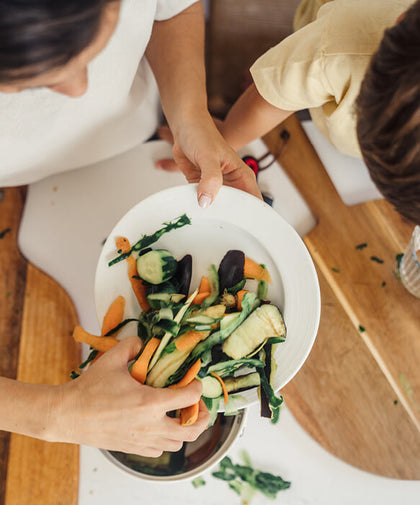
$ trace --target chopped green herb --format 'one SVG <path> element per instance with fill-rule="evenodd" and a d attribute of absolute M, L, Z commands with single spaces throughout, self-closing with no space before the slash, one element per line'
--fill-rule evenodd
<path fill-rule="evenodd" d="M 206 484 L 206 483 L 203 477 L 200 476 L 192 480 L 192 485 L 196 488 L 200 487 Z"/>
<path fill-rule="evenodd" d="M 393 403 L 395 404 L 393 405 L 397 405 L 398 404 L 398 400 L 396 398 Z"/>
<path fill-rule="evenodd" d="M 366 328 L 361 325 L 359 325 L 358 329 L 360 333 L 362 333 L 366 331 L 365 329 Z"/>
<path fill-rule="evenodd" d="M 402 259 L 404 255 L 403 253 L 400 253 L 396 255 L 396 260 L 398 269 L 399 269 Z"/>
<path fill-rule="evenodd" d="M 381 264 L 385 262 L 381 259 L 375 256 L 371 256 L 370 258 L 371 260 Z"/>
<path fill-rule="evenodd" d="M 355 246 L 355 249 L 360 250 L 365 249 L 363 248 L 367 247 L 368 244 L 366 243 L 362 243 L 360 244 Z"/>
<path fill-rule="evenodd" d="M 11 230 L 11 228 L 7 228 L 1 232 L 0 233 L 0 239 L 3 239 L 7 233 L 9 233 Z"/>
<path fill-rule="evenodd" d="M 398 281 L 401 281 L 401 276 L 398 268 L 392 271 L 394 275 Z"/>
<path fill-rule="evenodd" d="M 81 375 L 79 374 L 73 370 L 73 371 L 70 372 L 70 377 L 72 380 L 75 379 Z"/>
<path fill-rule="evenodd" d="M 251 464 L 249 456 L 246 454 L 243 458 L 248 464 L 241 465 L 232 463 L 231 459 L 227 456 L 221 461 L 219 470 L 212 473 L 213 476 L 222 480 L 228 482 L 229 487 L 237 493 L 249 503 L 250 498 L 255 491 L 259 491 L 269 498 L 275 499 L 278 492 L 289 488 L 292 483 L 282 479 L 281 477 L 255 469 Z"/>
<path fill-rule="evenodd" d="M 7 292 L 7 297 L 11 297 L 12 293 L 11 292 Z"/>
<path fill-rule="evenodd" d="M 386 282 L 384 281 L 383 281 L 381 286 L 384 287 L 386 286 Z"/>
<path fill-rule="evenodd" d="M 332 267 L 331 270 L 336 273 L 340 273 L 340 270 L 334 267 Z"/>

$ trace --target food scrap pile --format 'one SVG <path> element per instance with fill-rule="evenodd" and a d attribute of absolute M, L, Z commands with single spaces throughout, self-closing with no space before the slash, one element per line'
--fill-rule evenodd
<path fill-rule="evenodd" d="M 241 250 L 228 250 L 218 266 L 210 264 L 196 290 L 190 293 L 193 264 L 193 257 L 189 254 L 178 260 L 169 250 L 151 247 L 163 234 L 192 223 L 185 214 L 166 224 L 152 235 L 144 235 L 133 247 L 125 237 L 116 238 L 117 257 L 108 263 L 110 267 L 123 260 L 127 263 L 128 278 L 139 305 L 139 317 L 124 319 L 125 300 L 121 295 L 116 298 L 105 315 L 100 336 L 91 335 L 78 325 L 73 335 L 77 341 L 87 343 L 92 349 L 86 361 L 78 367 L 82 369 L 118 343 L 117 334 L 124 325 L 136 321 L 138 336 L 144 345 L 130 368 L 132 376 L 140 382 L 155 387 L 184 387 L 197 377 L 203 384 L 202 396 L 211 414 L 210 425 L 216 419 L 220 401 L 224 402 L 226 415 L 236 414 L 235 401 L 239 392 L 252 388 L 259 388 L 262 415 L 277 421 L 282 398 L 275 395 L 271 380 L 276 366 L 273 357 L 274 347 L 285 340 L 286 329 L 280 309 L 268 300 L 268 286 L 273 282 L 266 267 L 249 258 Z M 198 404 L 180 411 L 181 425 L 192 425 L 198 417 Z M 73 379 L 78 376 L 78 372 L 72 372 Z M 253 291 L 249 284 L 256 286 Z"/>

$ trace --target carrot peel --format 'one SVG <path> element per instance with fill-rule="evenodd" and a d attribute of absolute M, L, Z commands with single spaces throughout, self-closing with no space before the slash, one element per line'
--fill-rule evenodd
<path fill-rule="evenodd" d="M 206 297 L 210 296 L 210 291 L 208 292 L 202 292 L 197 294 L 193 300 L 192 304 L 196 304 L 201 305 L 205 298 L 208 298 Z"/>
<path fill-rule="evenodd" d="M 142 310 L 146 312 L 151 308 L 147 300 L 146 295 L 146 288 L 142 280 L 138 276 L 136 261 L 134 257 L 131 255 L 126 258 L 128 266 L 128 275 L 133 291 Z M 127 238 L 123 237 L 116 237 L 116 245 L 117 249 L 123 253 L 127 253 L 131 251 L 131 247 L 130 243 Z"/>
<path fill-rule="evenodd" d="M 202 275 L 199 287 L 199 293 L 210 292 L 211 290 L 210 282 L 208 278 Z"/>
<path fill-rule="evenodd" d="M 136 379 L 140 383 L 144 384 L 146 380 L 148 368 L 149 363 L 153 355 L 160 343 L 160 339 L 156 337 L 152 337 L 148 342 L 144 348 L 142 353 L 133 365 L 131 372 L 132 377 Z"/>
<path fill-rule="evenodd" d="M 207 335 L 207 332 L 199 332 L 194 330 L 190 330 L 185 333 L 175 341 L 175 346 L 177 350 L 182 351 L 186 351 L 190 350 Z M 202 334 L 205 333 L 205 335 Z"/>
<path fill-rule="evenodd" d="M 220 383 L 223 391 L 224 399 L 224 403 L 227 404 L 228 402 L 228 392 L 226 388 L 226 386 L 223 380 L 219 375 L 214 372 L 211 372 L 211 375 L 217 379 Z"/>
<path fill-rule="evenodd" d="M 104 317 L 102 326 L 101 335 L 103 336 L 120 324 L 123 320 L 125 305 L 125 298 L 122 296 L 118 296 L 112 303 L 108 309 Z"/>
<path fill-rule="evenodd" d="M 272 280 L 268 270 L 264 268 L 253 260 L 245 256 L 244 269 L 244 277 L 253 279 L 262 280 L 272 284 Z"/>
<path fill-rule="evenodd" d="M 250 291 L 246 290 L 239 290 L 236 295 L 237 299 L 237 306 L 238 310 L 242 310 L 242 301 L 246 293 Z"/>
<path fill-rule="evenodd" d="M 190 384 L 194 379 L 200 370 L 201 366 L 201 359 L 199 358 L 187 371 L 183 378 L 177 383 L 170 386 L 168 387 L 171 388 L 179 388 L 184 387 Z"/>
<path fill-rule="evenodd" d="M 181 409 L 181 425 L 184 426 L 190 426 L 196 422 L 198 417 L 199 411 L 199 402 L 197 402 L 197 403 L 187 407 Z"/>
<path fill-rule="evenodd" d="M 93 335 L 84 330 L 81 326 L 76 326 L 73 332 L 73 337 L 76 341 L 80 343 L 84 343 L 89 345 L 95 349 L 101 352 L 106 352 L 112 348 L 120 342 L 114 337 L 106 337 Z"/>

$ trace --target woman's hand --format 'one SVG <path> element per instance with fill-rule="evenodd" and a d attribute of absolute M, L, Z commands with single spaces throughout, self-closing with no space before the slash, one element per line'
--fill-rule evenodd
<path fill-rule="evenodd" d="M 254 173 L 240 158 L 225 141 L 209 114 L 208 116 L 197 120 L 190 124 L 183 124 L 174 137 L 168 127 L 160 127 L 159 136 L 173 144 L 173 159 L 163 159 L 156 162 L 156 167 L 169 171 L 176 171 L 181 170 L 189 183 L 198 183 L 198 199 L 200 206 L 205 207 L 211 204 L 222 184 L 245 191 L 259 198 L 262 197 L 257 185 Z"/>
<path fill-rule="evenodd" d="M 184 441 L 195 441 L 208 425 L 209 414 L 201 400 L 199 418 L 192 427 L 182 427 L 178 418 L 169 418 L 166 413 L 199 402 L 202 388 L 200 381 L 195 381 L 185 388 L 175 389 L 160 389 L 140 384 L 131 377 L 126 364 L 135 357 L 140 349 L 140 340 L 136 337 L 131 337 L 124 340 L 102 357 L 77 379 L 59 387 L 58 404 L 56 404 L 55 423 L 49 439 L 89 445 L 105 449 L 137 454 L 150 457 L 157 457 L 164 451 L 178 451 Z"/>

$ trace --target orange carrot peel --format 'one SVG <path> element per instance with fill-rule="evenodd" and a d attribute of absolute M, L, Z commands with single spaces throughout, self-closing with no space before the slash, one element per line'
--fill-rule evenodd
<path fill-rule="evenodd" d="M 217 379 L 221 385 L 223 391 L 224 399 L 224 403 L 227 404 L 228 402 L 228 392 L 226 388 L 226 386 L 223 380 L 219 375 L 214 372 L 211 372 L 211 375 Z"/>
<path fill-rule="evenodd" d="M 181 426 L 190 426 L 194 424 L 197 420 L 199 412 L 199 402 L 197 402 L 197 403 L 187 407 L 181 409 Z"/>
<path fill-rule="evenodd" d="M 242 301 L 245 295 L 245 294 L 249 292 L 248 290 L 240 290 L 236 293 L 237 301 L 237 306 L 238 310 L 242 310 Z"/>
<path fill-rule="evenodd" d="M 268 270 L 263 267 L 257 263 L 253 260 L 245 256 L 244 269 L 244 277 L 247 278 L 261 280 L 268 282 L 266 283 L 272 284 L 272 280 Z"/>
<path fill-rule="evenodd" d="M 177 350 L 182 351 L 187 351 L 191 350 L 204 338 L 208 337 L 208 332 L 202 332 L 191 330 L 185 333 L 181 336 L 175 341 L 175 346 Z"/>
<path fill-rule="evenodd" d="M 133 365 L 131 372 L 132 377 L 136 379 L 140 383 L 144 384 L 146 380 L 149 363 L 154 353 L 158 347 L 160 343 L 160 338 L 154 337 L 149 340 L 144 348 L 142 353 Z"/>
<path fill-rule="evenodd" d="M 201 360 L 199 357 L 194 363 L 187 371 L 183 378 L 177 383 L 170 386 L 168 387 L 171 388 L 179 388 L 184 387 L 190 384 L 195 378 L 200 370 L 201 366 Z"/>
<path fill-rule="evenodd" d="M 102 326 L 101 335 L 103 336 L 116 327 L 123 321 L 125 305 L 125 298 L 122 296 L 118 296 L 112 303 L 108 309 L 104 317 Z"/>
<path fill-rule="evenodd" d="M 87 344 L 97 350 L 101 352 L 106 352 L 112 348 L 119 343 L 118 339 L 112 336 L 106 337 L 93 335 L 84 330 L 81 326 L 76 326 L 73 332 L 73 338 L 78 342 Z"/>
<path fill-rule="evenodd" d="M 128 275 L 133 291 L 142 310 L 146 312 L 151 308 L 147 300 L 146 295 L 146 288 L 142 280 L 138 276 L 136 261 L 134 257 L 131 255 L 126 258 L 128 266 Z M 116 245 L 117 249 L 123 253 L 128 253 L 131 249 L 130 243 L 127 238 L 123 237 L 116 237 Z"/>

